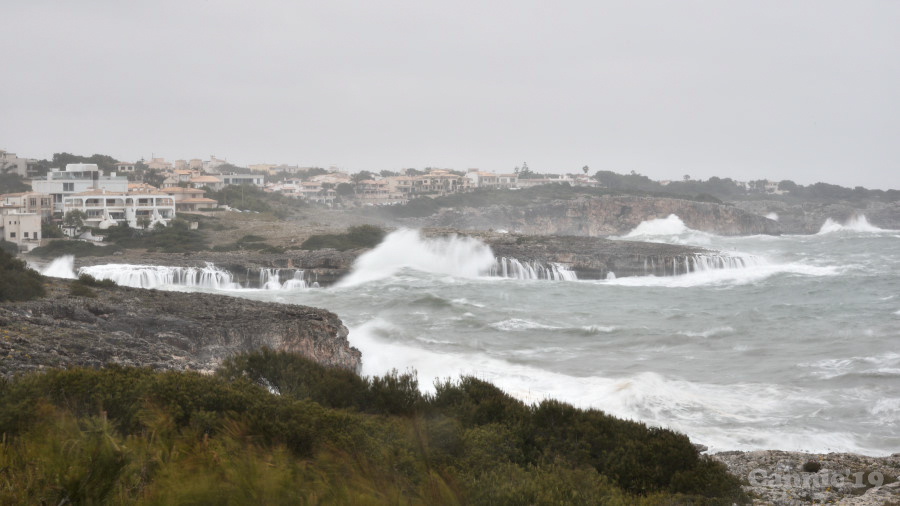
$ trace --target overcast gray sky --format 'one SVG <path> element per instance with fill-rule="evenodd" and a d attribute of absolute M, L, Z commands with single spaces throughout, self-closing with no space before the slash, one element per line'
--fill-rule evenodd
<path fill-rule="evenodd" d="M 129 161 L 154 154 L 170 159 L 218 156 L 237 164 L 284 163 L 375 170 L 427 166 L 508 171 L 525 161 L 536 171 L 578 171 L 583 166 L 620 172 L 635 170 L 656 179 L 731 177 L 738 179 L 791 179 L 804 184 L 820 181 L 851 186 L 900 189 L 900 1 L 581 1 L 343 1 L 82 1 L 4 0 L 0 6 L 0 73 L 0 148 L 40 159 L 59 151 L 108 154 Z"/>

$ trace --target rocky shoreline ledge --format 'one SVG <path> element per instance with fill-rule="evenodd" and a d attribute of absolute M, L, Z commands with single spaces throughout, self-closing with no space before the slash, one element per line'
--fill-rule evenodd
<path fill-rule="evenodd" d="M 461 231 L 454 229 L 424 229 L 423 236 L 430 237 L 464 235 L 478 238 L 490 247 L 498 258 L 514 258 L 522 262 L 553 263 L 563 264 L 575 273 L 579 279 L 604 279 L 611 273 L 618 277 L 631 276 L 684 274 L 686 269 L 694 270 L 693 260 L 699 256 L 710 258 L 729 258 L 728 254 L 696 247 L 636 241 L 614 240 L 598 237 L 507 234 L 489 231 Z M 75 267 L 108 264 L 137 264 L 179 267 L 203 267 L 210 263 L 233 274 L 243 286 L 254 287 L 260 269 L 303 269 L 308 280 L 314 280 L 322 286 L 332 285 L 349 272 L 357 258 L 369 250 L 359 249 L 344 251 L 324 249 L 320 250 L 290 250 L 283 253 L 264 253 L 245 251 L 223 252 L 205 252 L 201 255 L 191 254 L 148 252 L 137 250 L 129 250 L 120 255 L 75 258 Z"/>
<path fill-rule="evenodd" d="M 89 287 L 94 297 L 72 296 L 71 291 L 74 282 L 47 278 L 47 297 L 27 302 L 0 303 L 0 377 L 55 367 L 89 366 L 98 367 L 111 363 L 129 366 L 144 366 L 160 369 L 211 371 L 231 355 L 264 347 L 298 353 L 323 364 L 358 371 L 362 354 L 347 341 L 348 330 L 333 312 L 302 306 L 260 302 L 218 295 L 135 289 L 123 287 Z"/>
<path fill-rule="evenodd" d="M 773 450 L 743 452 L 738 451 L 714 453 L 712 457 L 724 463 L 730 472 L 747 483 L 742 487 L 754 500 L 754 505 L 792 505 L 833 504 L 847 506 L 869 506 L 900 505 L 900 453 L 885 457 L 874 457 L 845 453 L 816 454 Z"/>

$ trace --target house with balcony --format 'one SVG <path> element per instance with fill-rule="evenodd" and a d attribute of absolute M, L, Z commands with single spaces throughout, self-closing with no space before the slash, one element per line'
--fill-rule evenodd
<path fill-rule="evenodd" d="M 135 228 L 151 227 L 157 224 L 167 225 L 176 215 L 175 199 L 170 195 L 156 190 L 142 189 L 130 192 L 111 192 L 100 189 L 78 193 L 64 198 L 63 203 L 64 213 L 76 210 L 83 212 L 86 216 L 85 225 L 105 229 L 123 223 Z"/>
<path fill-rule="evenodd" d="M 32 180 L 32 188 L 35 193 L 51 195 L 53 203 L 53 213 L 58 214 L 63 214 L 65 197 L 88 191 L 102 190 L 115 193 L 126 193 L 128 189 L 128 182 L 127 177 L 119 176 L 114 172 L 107 176 L 103 175 L 96 164 L 76 163 L 67 164 L 65 170 L 51 169 L 45 178 L 36 179 Z"/>

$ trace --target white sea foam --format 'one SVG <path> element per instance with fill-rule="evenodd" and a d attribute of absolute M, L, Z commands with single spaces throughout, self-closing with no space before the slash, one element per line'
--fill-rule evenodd
<path fill-rule="evenodd" d="M 411 331 L 379 318 L 351 328 L 349 342 L 363 352 L 363 375 L 380 375 L 400 366 L 416 371 L 423 391 L 434 393 L 434 382 L 466 375 L 478 377 L 493 383 L 512 395 L 528 403 L 539 402 L 548 398 L 561 399 L 583 408 L 593 407 L 622 418 L 641 420 L 652 425 L 662 426 L 688 433 L 693 439 L 709 446 L 714 450 L 774 448 L 802 451 L 830 451 L 836 449 L 873 454 L 879 451 L 862 447 L 850 434 L 809 429 L 789 414 L 798 411 L 813 412 L 829 406 L 827 402 L 800 388 L 761 383 L 713 384 L 686 381 L 648 372 L 617 378 L 605 377 L 600 370 L 593 376 L 577 377 L 500 359 L 484 353 L 434 352 L 402 343 L 403 334 Z M 797 429 L 784 429 L 787 422 Z"/>
<path fill-rule="evenodd" d="M 841 274 L 847 267 L 821 266 L 812 266 L 798 263 L 780 264 L 768 264 L 764 263 L 741 268 L 695 271 L 684 275 L 659 277 L 653 276 L 627 277 L 599 282 L 610 285 L 636 287 L 652 287 L 681 288 L 703 286 L 737 286 L 755 283 L 775 275 L 826 276 L 833 276 Z"/>
<path fill-rule="evenodd" d="M 74 256 L 70 255 L 65 255 L 55 259 L 49 264 L 42 269 L 38 269 L 43 275 L 51 277 L 70 279 L 74 279 L 77 277 L 74 268 Z"/>
<path fill-rule="evenodd" d="M 472 278 L 487 275 L 495 263 L 494 255 L 488 246 L 473 238 L 454 236 L 438 238 L 423 238 L 417 230 L 401 229 L 391 233 L 374 249 L 360 256 L 355 262 L 352 271 L 338 285 L 342 287 L 353 286 L 391 277 L 406 268 L 424 272 L 455 277 Z"/>
<path fill-rule="evenodd" d="M 551 326 L 522 319 L 513 318 L 490 324 L 491 327 L 503 331 L 515 331 L 539 329 L 557 329 L 560 327 Z"/>
<path fill-rule="evenodd" d="M 779 218 L 778 214 L 774 212 L 769 212 L 765 217 L 774 221 L 778 221 L 780 219 Z"/>
<path fill-rule="evenodd" d="M 734 332 L 734 328 L 727 326 L 723 326 L 701 331 L 681 331 L 677 334 L 689 337 L 696 337 L 707 338 L 717 336 L 730 334 Z"/>
<path fill-rule="evenodd" d="M 829 218 L 825 222 L 818 233 L 820 235 L 842 232 L 873 233 L 892 232 L 875 226 L 869 223 L 865 215 L 859 214 L 841 224 Z"/>
<path fill-rule="evenodd" d="M 581 330 L 589 334 L 610 333 L 614 332 L 620 328 L 619 327 L 613 326 L 608 326 L 590 325 L 581 327 Z"/>

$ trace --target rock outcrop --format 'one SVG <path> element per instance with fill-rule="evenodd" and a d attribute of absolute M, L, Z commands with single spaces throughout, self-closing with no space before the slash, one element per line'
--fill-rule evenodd
<path fill-rule="evenodd" d="M 559 263 L 574 271 L 579 279 L 604 279 L 611 273 L 618 277 L 630 276 L 683 274 L 688 270 L 693 270 L 692 260 L 699 256 L 715 257 L 720 253 L 700 248 L 668 244 L 615 240 L 591 237 L 557 236 L 531 236 L 491 233 L 473 233 L 490 246 L 497 257 L 514 258 L 522 262 Z"/>
<path fill-rule="evenodd" d="M 570 200 L 558 200 L 526 206 L 493 206 L 482 208 L 445 209 L 426 220 L 427 225 L 469 230 L 505 229 L 509 231 L 524 234 L 558 235 L 595 237 L 626 234 L 644 221 L 676 214 L 689 228 L 722 235 L 778 234 L 781 230 L 777 222 L 729 205 L 665 198 L 623 196 L 619 197 L 588 197 Z"/>
<path fill-rule="evenodd" d="M 53 280 L 48 283 L 50 293 L 47 297 L 30 302 L 0 304 L 0 375 L 8 375 L 47 367 L 100 366 L 109 363 L 167 369 L 213 370 L 228 356 L 265 347 L 299 353 L 327 365 L 359 370 L 361 354 L 347 340 L 348 331 L 336 315 L 328 311 L 309 307 L 260 302 L 217 295 L 123 288 L 91 288 L 97 297 L 71 297 L 68 281 Z"/>

